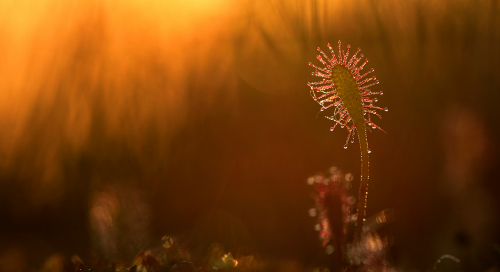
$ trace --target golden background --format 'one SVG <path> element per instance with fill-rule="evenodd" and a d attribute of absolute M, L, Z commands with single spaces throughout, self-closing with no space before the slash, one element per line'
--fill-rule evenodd
<path fill-rule="evenodd" d="M 493 262 L 490 252 L 500 241 L 498 166 L 499 161 L 500 41 L 500 7 L 496 0 L 408 0 L 367 0 L 173 1 L 105 0 L 101 1 L 9 0 L 0 2 L 0 222 L 0 267 L 8 267 L 12 258 L 35 268 L 52 252 L 83 255 L 92 250 L 111 258 L 120 252 L 129 257 L 166 234 L 177 235 L 200 246 L 213 242 L 224 243 L 229 252 L 246 245 L 257 255 L 270 259 L 293 259 L 299 269 L 317 261 L 322 250 L 307 211 L 313 204 L 306 178 L 333 165 L 355 175 L 355 182 L 359 181 L 359 150 L 356 143 L 344 150 L 345 130 L 328 131 L 332 123 L 323 118 L 318 106 L 310 97 L 307 82 L 315 80 L 307 63 L 315 60 L 316 48 L 339 40 L 364 53 L 380 82 L 373 90 L 385 92 L 377 104 L 390 110 L 377 122 L 389 135 L 376 131 L 367 135 L 372 152 L 368 215 L 394 207 L 397 221 L 381 232 L 394 238 L 392 253 L 395 264 L 405 269 L 427 270 L 441 254 L 454 254 L 469 266 L 486 270 Z"/>

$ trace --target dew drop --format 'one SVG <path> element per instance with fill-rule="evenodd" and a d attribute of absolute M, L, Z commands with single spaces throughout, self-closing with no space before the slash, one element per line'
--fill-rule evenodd
<path fill-rule="evenodd" d="M 325 108 L 321 108 L 320 111 L 324 111 Z"/>
<path fill-rule="evenodd" d="M 330 254 L 334 253 L 334 247 L 332 245 L 328 245 L 327 247 L 326 245 L 325 251 L 327 255 L 332 255 Z"/>
<path fill-rule="evenodd" d="M 315 208 L 311 208 L 308 212 L 310 217 L 314 217 L 318 214 L 317 213 Z"/>
<path fill-rule="evenodd" d="M 371 149 L 368 149 L 368 153 L 371 153 L 372 152 Z"/>
<path fill-rule="evenodd" d="M 386 113 L 387 111 L 388 113 L 388 108 L 387 107 L 384 109 Z"/>
<path fill-rule="evenodd" d="M 334 131 L 334 127 L 332 127 L 331 126 L 330 131 Z"/>
<path fill-rule="evenodd" d="M 310 177 L 307 179 L 307 183 L 310 185 L 314 184 L 315 179 L 313 178 L 315 177 Z"/>
<path fill-rule="evenodd" d="M 344 145 L 344 149 L 347 149 L 348 146 L 346 145 Z"/>

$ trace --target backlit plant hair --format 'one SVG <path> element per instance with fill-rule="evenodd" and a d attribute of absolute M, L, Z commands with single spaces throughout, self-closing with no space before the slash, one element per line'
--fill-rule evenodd
<path fill-rule="evenodd" d="M 336 56 L 334 50 L 330 44 L 327 45 L 331 53 L 332 57 L 330 58 L 318 47 L 319 54 L 317 58 L 323 66 L 319 67 L 311 63 L 308 64 L 316 69 L 312 75 L 324 78 L 320 81 L 316 82 L 309 82 L 308 85 L 311 89 L 310 93 L 314 100 L 320 104 L 322 111 L 332 108 L 333 115 L 325 117 L 335 122 L 331 129 L 332 132 L 337 125 L 348 130 L 348 135 L 344 148 L 347 148 L 349 141 L 354 142 L 356 132 L 357 133 L 361 152 L 361 173 L 358 202 L 357 217 L 354 239 L 359 242 L 361 238 L 363 230 L 363 222 L 365 221 L 368 189 L 369 169 L 369 153 L 371 152 L 368 146 L 366 130 L 369 128 L 383 130 L 372 121 L 371 116 L 374 115 L 381 118 L 378 111 L 387 111 L 387 108 L 382 108 L 374 105 L 377 100 L 376 95 L 382 95 L 382 92 L 374 92 L 369 89 L 380 82 L 374 77 L 368 75 L 374 71 L 374 68 L 364 73 L 361 72 L 369 60 L 365 59 L 362 63 L 363 53 L 359 57 L 360 48 L 348 60 L 350 45 L 347 48 L 347 52 L 341 50 L 341 43 L 339 40 L 338 45 L 338 55 Z"/>

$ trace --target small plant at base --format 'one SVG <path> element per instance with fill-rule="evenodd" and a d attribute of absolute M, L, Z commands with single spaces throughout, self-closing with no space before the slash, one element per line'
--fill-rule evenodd
<path fill-rule="evenodd" d="M 345 245 L 347 241 L 348 225 L 353 219 L 352 211 L 354 210 L 355 198 L 348 193 L 353 177 L 350 173 L 345 175 L 336 167 L 330 167 L 330 175 L 326 176 L 322 174 L 317 174 L 307 179 L 309 184 L 314 186 L 315 190 L 312 196 L 315 202 L 315 208 L 309 210 L 310 217 L 317 217 L 318 222 L 315 226 L 315 230 L 319 232 L 319 236 L 323 246 L 327 254 L 331 254 L 335 251 L 339 267 L 342 267 L 345 256 Z"/>
<path fill-rule="evenodd" d="M 382 95 L 382 92 L 372 92 L 369 88 L 380 82 L 374 77 L 366 77 L 375 70 L 372 69 L 361 75 L 362 70 L 368 61 L 366 58 L 362 65 L 357 66 L 363 57 L 363 55 L 357 56 L 360 51 L 360 48 L 348 61 L 350 45 L 347 48 L 347 52 L 341 50 L 341 43 L 339 40 L 338 45 L 338 56 L 336 56 L 334 51 L 329 43 L 328 46 L 332 55 L 331 59 L 318 47 L 319 54 L 316 58 L 325 66 L 322 68 L 310 63 L 308 64 L 316 69 L 312 74 L 324 79 L 318 82 L 309 82 L 308 85 L 311 89 L 311 97 L 321 105 L 321 111 L 334 108 L 333 116 L 325 117 L 335 122 L 335 126 L 331 127 L 331 132 L 339 123 L 342 128 L 346 127 L 349 133 L 344 148 L 347 148 L 349 141 L 354 142 L 354 137 L 357 132 L 361 151 L 361 176 L 358 203 L 357 219 L 355 233 L 355 241 L 361 241 L 363 222 L 366 215 L 367 194 L 369 173 L 369 158 L 368 154 L 371 152 L 368 145 L 366 132 L 367 128 L 379 129 L 386 133 L 370 119 L 372 114 L 382 118 L 377 111 L 380 110 L 387 111 L 387 108 L 378 107 L 373 104 L 378 101 L 375 95 Z"/>

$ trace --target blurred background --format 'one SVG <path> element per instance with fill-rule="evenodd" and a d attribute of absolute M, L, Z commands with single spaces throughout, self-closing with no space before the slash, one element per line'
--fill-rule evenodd
<path fill-rule="evenodd" d="M 497 0 L 381 0 L 366 0 L 166 1 L 140 0 L 9 1 L 0 2 L 0 266 L 4 272 L 21 266 L 39 268 L 52 253 L 86 256 L 91 253 L 102 258 L 133 258 L 140 250 L 152 247 L 166 234 L 189 243 L 190 251 L 204 253 L 213 241 L 222 244 L 226 252 L 244 249 L 265 261 L 287 260 L 287 270 L 303 271 L 325 262 L 325 255 L 308 211 L 314 204 L 306 178 L 333 165 L 354 175 L 354 182 L 359 182 L 360 158 L 357 142 L 344 151 L 346 130 L 328 131 L 333 122 L 326 120 L 309 94 L 308 81 L 317 81 L 307 63 L 316 61 L 316 47 L 339 41 L 361 49 L 380 82 L 373 90 L 384 92 L 377 105 L 390 108 L 377 123 L 389 134 L 376 131 L 367 135 L 371 146 L 369 216 L 387 208 L 394 208 L 396 221 L 379 231 L 392 238 L 391 261 L 406 271 L 428 270 L 443 253 L 458 257 L 465 269 L 479 271 L 495 266 L 500 249 L 499 147 L 500 55 L 500 6 Z"/>

